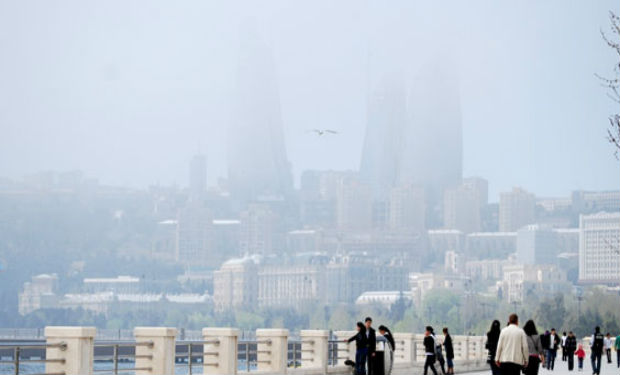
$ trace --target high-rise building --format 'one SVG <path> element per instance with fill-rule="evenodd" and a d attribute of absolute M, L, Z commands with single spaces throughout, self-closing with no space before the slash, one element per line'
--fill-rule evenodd
<path fill-rule="evenodd" d="M 612 284 L 617 285 L 620 281 L 620 212 L 608 213 L 601 212 L 597 214 L 580 216 L 579 255 L 579 283 L 589 283 Z"/>
<path fill-rule="evenodd" d="M 536 199 L 534 195 L 523 189 L 515 187 L 511 192 L 506 192 L 500 193 L 499 214 L 499 232 L 512 232 L 516 231 L 524 226 L 535 223 L 535 211 Z"/>
<path fill-rule="evenodd" d="M 340 177 L 337 187 L 337 225 L 339 229 L 351 231 L 366 231 L 372 229 L 373 217 L 373 204 L 371 187 L 361 181 L 359 177 L 355 175 L 345 175 Z"/>
<path fill-rule="evenodd" d="M 559 251 L 558 243 L 556 234 L 551 228 L 543 228 L 536 224 L 523 227 L 517 231 L 517 247 L 516 258 L 517 262 L 524 264 L 556 264 Z"/>
<path fill-rule="evenodd" d="M 367 123 L 360 168 L 360 177 L 373 188 L 373 200 L 386 201 L 391 190 L 396 184 L 399 165 L 401 161 L 404 136 L 405 129 L 408 123 L 407 112 L 406 91 L 401 79 L 389 78 L 385 77 L 379 87 L 368 98 Z"/>
<path fill-rule="evenodd" d="M 505 259 L 516 252 L 516 244 L 517 236 L 516 232 L 481 232 L 468 234 L 465 240 L 465 252 L 467 257 L 471 259 Z"/>
<path fill-rule="evenodd" d="M 476 199 L 479 203 L 481 208 L 484 208 L 488 203 L 488 182 L 486 179 L 479 177 L 468 177 L 463 179 L 462 184 L 465 187 L 475 192 Z"/>
<path fill-rule="evenodd" d="M 400 184 L 412 184 L 425 187 L 430 208 L 440 204 L 444 189 L 460 184 L 462 177 L 462 127 L 458 81 L 453 69 L 442 59 L 429 64 L 416 78 L 411 88 L 408 101 L 409 118 L 410 122 L 404 138 L 404 146 L 399 169 L 398 179 Z"/>
<path fill-rule="evenodd" d="M 277 225 L 277 217 L 268 205 L 255 203 L 249 205 L 247 210 L 243 211 L 240 218 L 241 225 L 240 230 L 240 249 L 242 254 L 259 254 L 264 255 L 274 253 L 274 237 Z"/>
<path fill-rule="evenodd" d="M 176 246 L 176 261 L 187 266 L 209 266 L 212 259 L 211 254 L 213 250 L 213 219 L 210 211 L 199 202 L 190 201 L 187 206 L 179 210 L 177 221 Z"/>
<path fill-rule="evenodd" d="M 479 232 L 481 229 L 481 214 L 480 193 L 467 185 L 464 184 L 457 187 L 444 189 L 444 202 L 443 206 L 444 218 L 444 226 L 448 229 L 457 229 L 465 233 Z"/>
<path fill-rule="evenodd" d="M 615 212 L 620 211 L 620 190 L 614 191 L 574 191 L 571 196 L 572 206 L 574 212 L 581 213 L 594 213 L 602 211 L 611 212 Z"/>
<path fill-rule="evenodd" d="M 189 184 L 190 192 L 195 195 L 203 194 L 206 190 L 207 178 L 207 161 L 205 155 L 194 155 L 190 162 L 189 175 Z"/>
<path fill-rule="evenodd" d="M 287 159 L 281 114 L 278 83 L 275 66 L 271 51 L 258 36 L 256 32 L 249 32 L 243 39 L 237 72 L 237 83 L 234 92 L 234 108 L 228 135 L 228 184 L 234 198 L 244 201 L 251 200 L 261 196 L 286 196 L 292 191 L 292 177 L 290 164 Z"/>
<path fill-rule="evenodd" d="M 426 207 L 425 192 L 423 188 L 409 185 L 398 187 L 391 189 L 390 197 L 389 218 L 389 228 L 396 231 L 406 231 L 414 233 L 424 232 L 426 228 Z"/>

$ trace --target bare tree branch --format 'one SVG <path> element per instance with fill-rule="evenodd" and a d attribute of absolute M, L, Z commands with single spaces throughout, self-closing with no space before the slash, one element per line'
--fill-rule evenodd
<path fill-rule="evenodd" d="M 601 30 L 601 35 L 606 44 L 616 52 L 617 56 L 617 61 L 613 68 L 614 78 L 609 78 L 596 74 L 595 75 L 601 82 L 603 87 L 608 89 L 607 96 L 611 98 L 615 102 L 620 104 L 620 17 L 610 10 L 609 15 L 611 26 L 611 37 Z M 617 159 L 620 159 L 619 155 L 620 149 L 620 114 L 616 113 L 609 116 L 609 127 L 607 131 L 607 140 L 613 145 L 615 150 L 614 154 Z"/>

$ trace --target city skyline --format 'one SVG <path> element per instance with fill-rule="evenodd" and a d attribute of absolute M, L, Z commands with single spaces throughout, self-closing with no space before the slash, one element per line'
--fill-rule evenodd
<path fill-rule="evenodd" d="M 572 190 L 613 190 L 617 185 L 618 165 L 605 138 L 608 114 L 615 109 L 594 75 L 612 72 L 612 55 L 601 39 L 599 30 L 608 30 L 608 10 L 614 8 L 613 2 L 562 4 L 558 2 L 491 5 L 480 2 L 452 3 L 440 9 L 428 3 L 402 4 L 395 8 L 347 3 L 332 8 L 321 2 L 292 11 L 274 0 L 261 7 L 247 3 L 244 7 L 190 4 L 192 12 L 177 10 L 186 20 L 181 24 L 167 17 L 144 21 L 142 7 L 128 5 L 119 18 L 120 29 L 108 29 L 105 16 L 114 16 L 114 5 L 98 5 L 101 16 L 96 19 L 81 6 L 29 16 L 24 4 L 2 3 L 1 26 L 20 38 L 0 40 L 11 59 L 0 61 L 0 76 L 5 88 L 0 94 L 4 106 L 0 144 L 0 175 L 15 178 L 41 170 L 83 170 L 105 183 L 139 188 L 158 183 L 186 185 L 186 163 L 196 152 L 208 155 L 209 185 L 226 175 L 226 131 L 230 117 L 241 29 L 244 20 L 253 19 L 273 53 L 281 105 L 284 136 L 295 182 L 305 169 L 358 169 L 365 131 L 367 96 L 384 75 L 402 71 L 403 84 L 410 87 L 421 66 L 445 44 L 458 74 L 463 126 L 463 176 L 482 176 L 489 180 L 491 201 L 513 186 L 521 186 L 542 196 L 566 195 Z M 340 130 L 337 137 L 315 137 L 306 130 L 315 127 Z M 66 16 L 89 25 L 86 33 L 73 33 Z M 24 17 L 32 17 L 38 27 L 24 30 Z M 438 17 L 447 21 L 441 26 L 430 21 Z M 141 54 L 132 53 L 134 45 L 141 45 Z M 39 110 L 23 107 L 27 101 Z M 523 28 L 524 19 L 532 26 Z M 42 59 L 46 64 L 32 64 Z"/>

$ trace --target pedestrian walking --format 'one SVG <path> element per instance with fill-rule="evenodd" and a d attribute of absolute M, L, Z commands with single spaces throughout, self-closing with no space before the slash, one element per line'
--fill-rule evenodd
<path fill-rule="evenodd" d="M 344 341 L 350 343 L 354 340 L 356 345 L 355 366 L 355 371 L 356 375 L 366 375 L 365 367 L 366 365 L 367 349 L 368 351 L 367 343 L 366 326 L 361 322 L 357 322 L 357 333 L 349 339 Z"/>
<path fill-rule="evenodd" d="M 434 331 L 430 333 L 432 334 L 432 336 L 435 341 L 435 347 L 436 359 L 439 364 L 441 370 L 443 375 L 446 375 L 445 364 L 445 360 L 443 355 L 442 344 L 442 343 L 439 338 L 435 335 Z"/>
<path fill-rule="evenodd" d="M 543 363 L 543 367 L 546 368 L 548 359 L 547 353 L 550 347 L 550 332 L 551 331 L 547 330 L 541 335 L 541 342 L 545 353 L 545 357 Z"/>
<path fill-rule="evenodd" d="M 425 350 L 425 355 L 426 357 L 424 365 L 424 375 L 427 375 L 429 367 L 433 374 L 437 375 L 437 371 L 435 369 L 434 364 L 436 360 L 436 350 L 435 341 L 432 335 L 433 329 L 431 326 L 427 326 L 425 331 L 423 343 Z"/>
<path fill-rule="evenodd" d="M 578 347 L 577 351 L 575 353 L 578 359 L 578 371 L 583 371 L 583 365 L 586 354 L 582 344 L 579 344 Z"/>
<path fill-rule="evenodd" d="M 568 337 L 566 332 L 563 332 L 563 334 L 561 338 L 562 359 L 562 361 L 567 361 L 566 343 L 567 337 Z"/>
<path fill-rule="evenodd" d="M 495 359 L 497 365 L 500 369 L 502 375 L 519 375 L 522 369 L 527 366 L 529 357 L 529 351 L 526 334 L 518 325 L 519 322 L 517 314 L 511 314 L 509 318 L 509 325 L 502 329 L 499 337 Z"/>
<path fill-rule="evenodd" d="M 444 340 L 443 344 L 446 355 L 447 371 L 448 375 L 454 375 L 454 351 L 451 334 L 450 336 L 447 326 L 443 328 Z"/>
<path fill-rule="evenodd" d="M 540 337 L 537 331 L 535 324 L 532 320 L 528 320 L 524 326 L 523 329 L 527 337 L 528 350 L 529 354 L 527 366 L 525 370 L 525 375 L 538 375 L 540 364 L 544 358 L 544 353 L 541 342 Z"/>
<path fill-rule="evenodd" d="M 577 349 L 577 340 L 573 332 L 571 331 L 570 331 L 565 341 L 565 347 L 568 363 L 568 369 L 569 371 L 573 371 L 574 365 L 574 356 Z"/>
<path fill-rule="evenodd" d="M 547 370 L 553 371 L 558 348 L 560 341 L 554 328 L 552 328 L 549 337 L 549 345 L 546 354 L 546 366 Z"/>
<path fill-rule="evenodd" d="M 593 375 L 600 375 L 602 353 L 604 348 L 604 335 L 600 332 L 600 328 L 601 327 L 597 326 L 594 333 L 591 338 L 591 362 L 593 373 Z"/>
<path fill-rule="evenodd" d="M 604 348 L 607 358 L 607 363 L 610 364 L 612 363 L 612 358 L 611 354 L 612 346 L 612 339 L 610 333 L 608 332 L 605 337 L 604 342 Z"/>
<path fill-rule="evenodd" d="M 487 340 L 485 346 L 488 352 L 488 356 L 487 361 L 489 364 L 493 375 L 500 375 L 500 372 L 495 360 L 495 357 L 500 334 L 501 332 L 500 323 L 498 320 L 494 320 L 491 325 L 490 329 L 487 333 Z"/>
<path fill-rule="evenodd" d="M 615 338 L 614 343 L 614 349 L 616 350 L 617 362 L 617 367 L 620 368 L 620 334 Z"/>

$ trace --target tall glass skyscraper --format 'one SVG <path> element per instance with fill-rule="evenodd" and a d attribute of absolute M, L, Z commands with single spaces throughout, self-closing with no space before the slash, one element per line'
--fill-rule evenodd
<path fill-rule="evenodd" d="M 234 104 L 231 122 L 228 131 L 228 175 L 230 191 L 237 200 L 251 200 L 261 196 L 286 196 L 292 189 L 292 176 L 290 164 L 287 159 L 281 114 L 279 92 L 275 66 L 271 51 L 258 36 L 256 32 L 248 32 L 242 39 L 237 75 L 237 82 L 233 98 Z"/>

